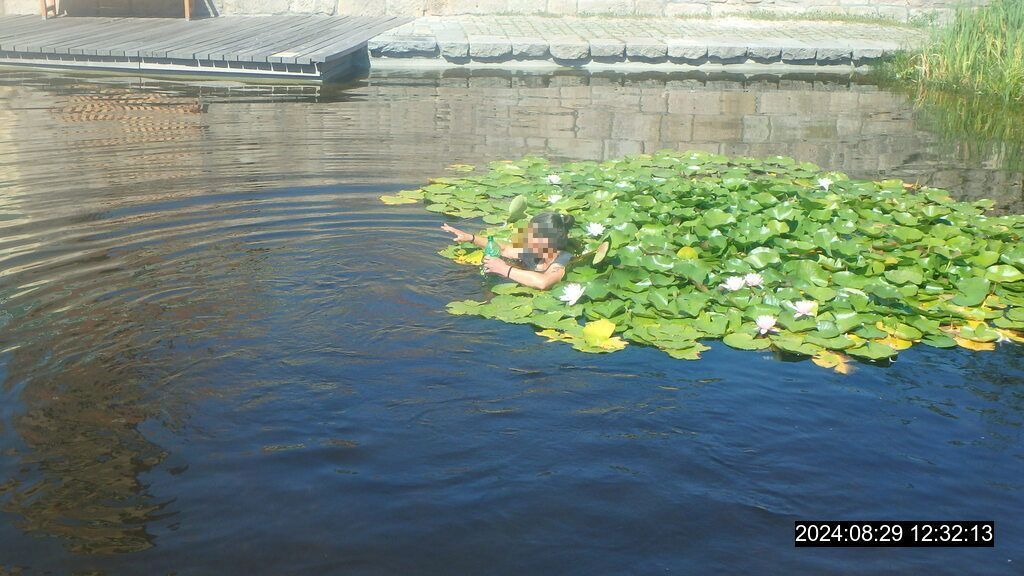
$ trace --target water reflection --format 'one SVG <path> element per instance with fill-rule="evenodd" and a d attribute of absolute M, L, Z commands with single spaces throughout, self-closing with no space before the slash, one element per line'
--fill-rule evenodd
<path fill-rule="evenodd" d="M 0 506 L 17 530 L 0 521 L 0 553 L 16 553 L 21 533 L 50 536 L 82 558 L 134 552 L 170 570 L 195 549 L 197 562 L 217 557 L 217 519 L 250 536 L 247 557 L 291 540 L 292 558 L 352 558 L 370 567 L 384 557 L 405 568 L 397 542 L 452 546 L 515 533 L 476 501 L 489 502 L 519 530 L 538 529 L 528 541 L 549 542 L 567 530 L 548 511 L 561 505 L 573 526 L 623 525 L 633 537 L 662 534 L 608 495 L 634 494 L 661 527 L 673 521 L 665 511 L 684 501 L 700 518 L 739 516 L 760 524 L 800 510 L 803 486 L 764 473 L 789 463 L 794 474 L 861 446 L 825 433 L 842 417 L 860 413 L 895 438 L 903 421 L 935 414 L 906 453 L 949 465 L 956 480 L 956 441 L 998 468 L 980 512 L 1014 488 L 1006 462 L 1019 456 L 1021 356 L 942 351 L 856 374 L 851 384 L 807 366 L 717 349 L 698 365 L 682 367 L 650 351 L 635 350 L 611 359 L 571 358 L 516 328 L 442 314 L 444 302 L 479 292 L 478 279 L 423 256 L 443 245 L 434 216 L 412 208 L 381 209 L 372 198 L 381 191 L 419 184 L 448 165 L 538 154 L 565 159 L 601 159 L 667 147 L 701 149 L 733 155 L 789 155 L 863 178 L 900 177 L 946 188 L 963 198 L 992 197 L 1003 210 L 1024 212 L 1020 172 L 1002 156 L 951 153 L 949 140 L 921 121 L 911 98 L 870 85 L 835 78 L 482 74 L 377 74 L 345 86 L 250 86 L 220 82 L 189 84 L 128 78 L 85 79 L 17 70 L 0 72 Z M 833 451 L 804 453 L 808 437 L 791 434 L 797 423 Z M 360 528 L 338 543 L 321 537 L 334 532 L 340 517 Z M 904 390 L 881 415 L 874 399 L 893 384 Z M 979 414 L 989 443 L 979 442 L 972 427 L 946 430 Z M 830 499 L 836 492 L 827 478 L 809 487 L 813 498 Z M 787 388 L 810 374 L 816 384 L 804 397 Z M 212 478 L 244 478 L 228 488 L 191 472 L 204 466 Z M 885 450 L 851 460 L 885 468 Z M 403 520 L 396 536 L 382 516 L 382 509 Z M 766 365 L 783 390 L 766 389 Z M 584 499 L 559 499 L 556 486 Z M 747 420 L 729 406 L 751 406 Z M 193 539 L 171 534 L 179 522 Z M 752 469 L 747 446 L 761 450 Z M 201 445 L 219 433 L 223 444 Z"/>

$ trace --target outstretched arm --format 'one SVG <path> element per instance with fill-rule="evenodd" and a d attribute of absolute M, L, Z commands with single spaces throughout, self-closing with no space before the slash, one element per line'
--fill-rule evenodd
<path fill-rule="evenodd" d="M 454 235 L 453 241 L 464 242 L 468 242 L 480 247 L 484 247 L 487 242 L 486 237 L 475 235 L 453 227 L 447 224 L 442 224 L 441 229 Z M 514 247 L 510 244 L 504 243 L 498 243 L 501 251 L 501 256 L 514 259 L 519 257 L 523 249 Z"/>
<path fill-rule="evenodd" d="M 542 290 L 546 290 L 561 280 L 565 273 L 565 267 L 553 263 L 546 272 L 538 272 L 526 270 L 509 265 L 499 258 L 485 258 L 483 262 L 484 269 L 488 272 L 509 278 L 525 286 Z"/>

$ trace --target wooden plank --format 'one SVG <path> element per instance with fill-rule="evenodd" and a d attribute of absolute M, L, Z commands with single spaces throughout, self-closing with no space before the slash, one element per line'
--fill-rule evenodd
<path fill-rule="evenodd" d="M 36 19 L 36 26 L 23 28 L 19 28 L 15 31 L 0 36 L 0 44 L 4 49 L 25 44 L 35 44 L 37 39 L 41 40 L 50 37 L 58 37 L 64 31 L 86 27 L 90 27 L 91 23 L 81 22 L 64 18 L 54 18 L 45 22 L 41 19 Z"/>
<path fill-rule="evenodd" d="M 30 35 L 26 34 L 17 36 L 11 45 L 15 51 L 38 51 L 45 47 L 55 46 L 61 39 L 69 36 L 76 37 L 82 37 L 94 34 L 99 23 L 93 22 L 61 22 L 62 18 L 45 22 L 53 25 L 44 31 L 40 31 Z"/>
<path fill-rule="evenodd" d="M 39 17 L 16 15 L 14 16 L 4 16 L 0 17 L 0 38 L 5 38 L 9 35 L 24 30 L 35 30 L 43 27 L 43 23 Z"/>
<path fill-rule="evenodd" d="M 97 53 L 102 51 L 103 46 L 111 44 L 117 39 L 136 32 L 151 30 L 152 24 L 145 22 L 138 22 L 146 19 L 123 19 L 112 26 L 104 28 L 104 31 L 68 44 L 68 53 L 86 55 L 108 55 Z"/>
<path fill-rule="evenodd" d="M 111 43 L 102 45 L 103 50 L 107 55 L 116 56 L 139 57 L 141 50 L 151 43 L 155 36 L 170 37 L 177 36 L 191 29 L 196 23 L 182 19 L 175 19 L 170 21 L 161 22 L 159 26 L 147 31 L 143 30 L 133 34 L 127 34 L 122 37 L 114 39 Z"/>
<path fill-rule="evenodd" d="M 312 56 L 316 54 L 318 58 L 329 45 L 337 53 L 357 46 L 366 42 L 371 36 L 367 36 L 369 30 L 390 29 L 397 17 L 389 17 L 385 20 L 377 18 L 369 18 L 357 26 L 345 30 L 343 35 L 332 38 L 303 50 L 295 59 L 297 63 L 310 63 L 314 61 Z"/>
<path fill-rule="evenodd" d="M 94 22 L 90 30 L 86 30 L 81 33 L 70 35 L 66 35 L 51 41 L 49 46 L 54 53 L 63 54 L 70 54 L 72 49 L 76 47 L 85 45 L 93 41 L 97 37 L 107 33 L 107 31 L 118 30 L 124 25 L 121 18 L 112 18 L 105 22 Z"/>
<path fill-rule="evenodd" d="M 144 48 L 139 51 L 140 57 L 147 58 L 168 58 L 168 52 L 181 49 L 197 39 L 211 34 L 219 25 L 214 23 L 221 18 L 190 20 L 190 31 L 171 37 L 164 37 L 155 39 Z"/>
<path fill-rule="evenodd" d="M 300 35 L 295 35 L 291 37 L 278 39 L 271 44 L 266 44 L 254 52 L 253 57 L 271 64 L 294 64 L 293 55 L 298 53 L 297 47 L 313 42 L 320 42 L 327 38 L 338 35 L 340 30 L 344 30 L 358 22 L 359 16 L 347 16 L 343 17 L 332 17 L 316 29 L 310 29 L 302 30 Z"/>
<path fill-rule="evenodd" d="M 251 54 L 262 49 L 274 49 L 281 43 L 286 43 L 288 39 L 309 34 L 310 28 L 321 21 L 321 17 L 310 15 L 310 18 L 296 19 L 274 31 L 272 38 L 268 39 L 261 34 L 251 36 L 243 41 L 220 47 L 217 51 L 211 51 L 209 55 L 210 59 L 225 59 L 229 52 L 236 61 L 253 61 Z M 328 17 L 344 21 L 347 17 Z"/>
<path fill-rule="evenodd" d="M 288 34 L 284 34 L 271 38 L 259 38 L 247 48 L 237 52 L 240 58 L 247 61 L 264 62 L 269 62 L 272 55 L 291 50 L 291 46 L 297 43 L 320 37 L 324 34 L 329 32 L 338 26 L 345 26 L 354 17 L 322 17 L 298 29 L 290 30 Z"/>
<path fill-rule="evenodd" d="M 273 17 L 255 17 L 247 22 L 237 25 L 226 31 L 220 31 L 210 37 L 188 46 L 188 50 L 192 51 L 194 59 L 231 61 L 236 60 L 231 46 L 243 43 L 250 39 L 255 35 L 259 35 L 265 31 L 273 30 L 293 18 L 288 16 L 285 20 Z M 219 56 L 212 56 L 219 53 Z"/>
<path fill-rule="evenodd" d="M 327 35 L 334 34 L 334 30 L 339 27 L 348 27 L 360 17 L 327 17 L 294 34 L 287 37 L 275 38 L 273 44 L 265 44 L 251 51 L 250 55 L 253 60 L 267 62 L 281 61 L 272 59 L 273 55 L 282 52 L 292 52 L 297 45 L 308 42 L 315 42 Z"/>
<path fill-rule="evenodd" d="M 49 46 L 54 52 L 66 54 L 77 53 L 94 54 L 97 47 L 103 44 L 102 39 L 107 38 L 123 37 L 127 33 L 126 28 L 132 24 L 124 18 L 111 18 L 111 23 L 93 23 L 92 31 L 85 31 L 81 34 L 71 35 L 51 40 Z M 138 29 L 142 30 L 140 22 Z M 80 51 L 72 52 L 76 49 Z"/>
<path fill-rule="evenodd" d="M 168 51 L 168 57 L 190 59 L 205 59 L 209 48 L 223 45 L 240 36 L 245 36 L 261 28 L 273 25 L 274 19 L 267 17 L 248 17 L 243 20 L 235 20 L 231 22 L 225 22 L 211 33 L 193 40 L 177 48 Z"/>
<path fill-rule="evenodd" d="M 366 25 L 370 21 L 377 21 L 381 18 L 365 17 L 353 17 L 342 26 L 335 27 L 315 37 L 311 37 L 297 45 L 290 46 L 287 51 L 292 56 L 284 57 L 270 57 L 267 61 L 274 62 L 297 63 L 301 55 L 329 43 L 335 43 L 342 38 Z"/>
<path fill-rule="evenodd" d="M 207 37 L 215 35 L 215 25 L 211 23 L 203 25 L 204 20 L 196 20 L 192 21 L 181 19 L 175 19 L 153 30 L 148 34 L 144 33 L 128 36 L 121 40 L 106 47 L 111 53 L 122 54 L 129 57 L 143 57 L 147 51 L 152 49 L 155 43 L 162 41 L 187 43 L 182 39 L 194 34 L 198 37 Z"/>
<path fill-rule="evenodd" d="M 11 49 L 15 46 L 22 46 L 46 44 L 48 38 L 58 38 L 72 30 L 79 29 L 86 29 L 92 26 L 91 22 L 73 21 L 68 21 L 64 19 L 56 19 L 45 21 L 37 19 L 34 26 L 20 28 L 16 31 L 9 33 L 5 30 L 3 35 L 0 35 L 0 46 L 4 49 Z"/>
<path fill-rule="evenodd" d="M 288 52 L 290 56 L 273 56 L 273 53 L 268 54 L 268 62 L 295 63 L 312 63 L 308 58 L 303 61 L 303 55 L 321 48 L 326 45 L 335 44 L 344 38 L 371 24 L 390 18 L 360 17 L 353 17 L 342 26 L 333 28 L 315 37 L 308 38 L 297 45 L 288 46 L 285 50 L 277 52 Z"/>
<path fill-rule="evenodd" d="M 212 22 L 212 27 L 204 27 L 193 33 L 177 38 L 173 38 L 154 49 L 150 49 L 145 52 L 153 53 L 158 57 L 162 57 L 178 59 L 196 59 L 195 45 L 214 40 L 225 33 L 225 31 L 235 29 L 239 27 L 247 28 L 255 23 L 260 24 L 270 17 L 229 17 L 231 16 L 204 21 L 195 21 L 195 23 L 206 22 Z"/>
<path fill-rule="evenodd" d="M 12 32 L 20 29 L 31 28 L 41 28 L 44 24 L 38 16 L 18 15 L 0 16 L 0 31 L 7 32 Z"/>
<path fill-rule="evenodd" d="M 369 30 L 359 42 L 348 47 L 343 47 L 329 46 L 320 52 L 312 54 L 308 56 L 312 61 L 317 62 L 329 63 L 346 56 L 360 49 L 364 49 L 370 39 L 388 30 L 409 22 L 414 18 L 400 17 L 396 19 L 402 21 L 397 24 L 390 22 L 381 24 Z"/>

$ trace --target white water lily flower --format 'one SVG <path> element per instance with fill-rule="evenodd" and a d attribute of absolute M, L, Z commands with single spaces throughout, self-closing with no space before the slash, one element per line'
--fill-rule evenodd
<path fill-rule="evenodd" d="M 564 196 L 557 194 L 552 194 L 547 197 L 547 201 L 552 204 L 556 203 L 561 200 Z"/>
<path fill-rule="evenodd" d="M 997 331 L 998 336 L 996 342 L 997 343 L 1001 344 L 1002 343 L 1012 342 L 1013 340 L 1009 338 L 1001 331 Z"/>
<path fill-rule="evenodd" d="M 575 304 L 581 298 L 584 293 L 585 289 L 580 283 L 569 283 L 564 288 L 562 294 L 559 299 L 571 306 Z"/>
<path fill-rule="evenodd" d="M 761 286 L 763 283 L 763 278 L 760 274 L 756 273 L 747 273 L 743 278 L 743 280 L 747 286 L 754 287 Z"/>
<path fill-rule="evenodd" d="M 815 316 L 817 311 L 818 306 L 817 302 L 813 301 L 802 300 L 794 303 L 790 306 L 794 309 L 794 317 L 799 318 L 802 316 Z"/>
<path fill-rule="evenodd" d="M 587 233 L 593 236 L 599 236 L 605 232 L 605 226 L 599 223 L 592 222 L 587 225 L 586 229 Z"/>
<path fill-rule="evenodd" d="M 834 183 L 830 178 L 822 178 L 818 180 L 818 184 L 826 191 L 828 191 L 830 186 Z"/>
<path fill-rule="evenodd" d="M 552 184 L 557 185 L 561 183 L 561 179 L 560 175 L 552 174 L 547 176 L 547 181 Z"/>
<path fill-rule="evenodd" d="M 761 315 L 756 318 L 755 322 L 759 330 L 759 334 L 764 335 L 769 332 L 773 332 L 775 331 L 774 327 L 776 323 L 776 318 L 770 315 Z"/>
<path fill-rule="evenodd" d="M 745 282 L 743 277 L 733 276 L 728 278 L 724 281 L 722 285 L 729 291 L 735 291 L 741 289 L 745 286 Z"/>

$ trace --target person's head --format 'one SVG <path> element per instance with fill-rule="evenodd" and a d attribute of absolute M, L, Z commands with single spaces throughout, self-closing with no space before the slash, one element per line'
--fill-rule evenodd
<path fill-rule="evenodd" d="M 526 244 L 529 249 L 536 253 L 546 252 L 552 250 L 564 250 L 568 244 L 568 233 L 575 220 L 571 215 L 552 212 L 542 212 L 535 215 L 530 221 L 526 236 Z"/>

